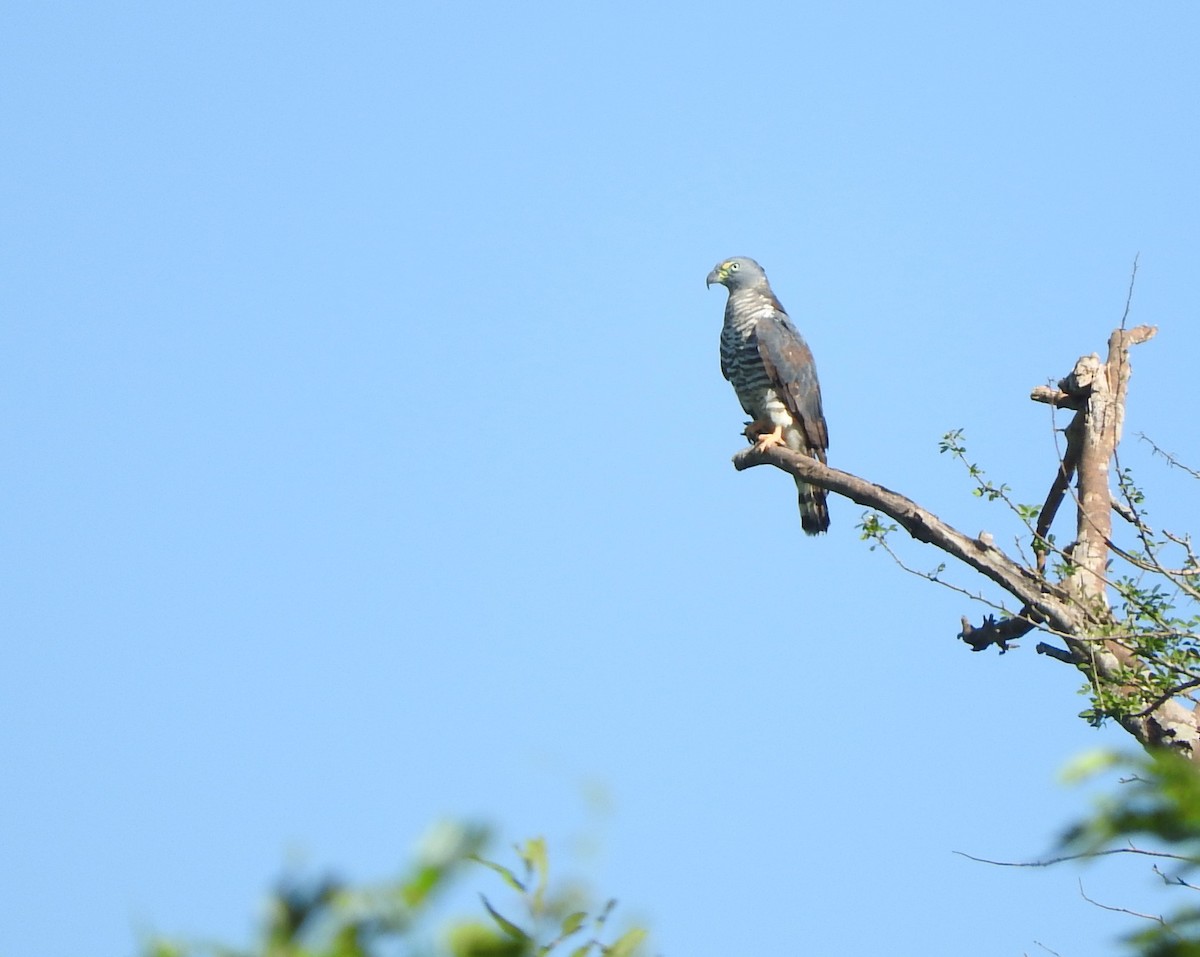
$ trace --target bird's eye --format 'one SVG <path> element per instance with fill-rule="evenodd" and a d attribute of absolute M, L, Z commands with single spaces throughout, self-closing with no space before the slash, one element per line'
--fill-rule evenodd
<path fill-rule="evenodd" d="M 739 263 L 735 262 L 730 264 L 730 271 L 736 271 L 740 268 Z"/>

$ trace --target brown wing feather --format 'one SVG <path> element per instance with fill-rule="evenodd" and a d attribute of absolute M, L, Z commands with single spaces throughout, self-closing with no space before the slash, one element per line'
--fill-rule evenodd
<path fill-rule="evenodd" d="M 812 352 L 773 296 L 772 300 L 777 310 L 774 316 L 759 321 L 755 331 L 759 353 L 771 383 L 789 411 L 800 426 L 812 450 L 821 461 L 825 461 L 824 453 L 829 444 L 827 427 L 823 413 L 820 389 Z"/>

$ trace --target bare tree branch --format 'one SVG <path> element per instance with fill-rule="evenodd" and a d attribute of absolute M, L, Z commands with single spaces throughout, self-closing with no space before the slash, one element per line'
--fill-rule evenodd
<path fill-rule="evenodd" d="M 1084 900 L 1097 907 L 1112 912 L 1121 913 L 1154 922 L 1166 927 L 1166 922 L 1161 915 L 1146 914 L 1122 907 L 1103 904 L 1091 898 L 1084 892 L 1082 881 L 1080 879 L 1079 884 L 1080 893 Z"/>
<path fill-rule="evenodd" d="M 1021 868 L 1042 868 L 1054 866 L 1061 863 L 1124 854 L 1179 861 L 1183 863 L 1193 864 L 1200 863 L 1193 858 L 1169 852 L 1152 851 L 1132 846 L 1113 848 L 1059 856 L 1042 860 L 1024 862 L 1002 861 L 988 859 L 975 856 L 959 851 L 951 852 L 969 860 L 994 866 Z"/>
<path fill-rule="evenodd" d="M 1035 387 L 1031 392 L 1030 397 L 1033 401 L 1049 404 L 1053 406 L 1077 411 L 1083 407 L 1083 401 L 1078 397 L 1067 393 L 1062 390 L 1043 385 Z"/>
<path fill-rule="evenodd" d="M 968 536 L 904 495 L 781 446 L 762 449 L 752 446 L 737 452 L 732 461 L 738 471 L 768 464 L 889 517 L 912 538 L 934 546 L 992 581 L 1020 603 L 1020 612 L 1000 619 L 990 614 L 977 627 L 964 618 L 959 636 L 976 652 L 995 645 L 1004 653 L 1014 640 L 1037 628 L 1063 638 L 1066 649 L 1039 642 L 1037 652 L 1078 667 L 1095 690 L 1097 702 L 1142 744 L 1171 746 L 1200 764 L 1200 716 L 1177 700 L 1199 683 L 1178 657 L 1165 663 L 1154 657 L 1139 658 L 1149 639 L 1171 641 L 1182 637 L 1144 601 L 1142 616 L 1163 626 L 1158 636 L 1153 629 L 1126 634 L 1109 606 L 1109 588 L 1116 590 L 1126 604 L 1140 600 L 1135 592 L 1109 577 L 1109 558 L 1113 553 L 1170 578 L 1182 593 L 1195 595 L 1200 569 L 1187 542 L 1185 569 L 1174 577 L 1159 563 L 1138 510 L 1122 478 L 1121 490 L 1127 511 L 1150 556 L 1145 560 L 1115 546 L 1112 539 L 1113 496 L 1108 475 L 1121 437 L 1130 372 L 1129 349 L 1155 336 L 1154 326 L 1123 327 L 1109 337 L 1107 357 L 1083 356 L 1056 389 L 1038 387 L 1030 398 L 1076 412 L 1064 432 L 1067 444 L 1035 526 L 1008 497 L 1006 487 L 984 482 L 975 466 L 967 463 L 986 495 L 1001 498 L 1022 516 L 1033 537 L 1036 569 L 1017 561 L 996 546 L 990 535 Z M 1061 550 L 1051 543 L 1050 526 L 1069 490 L 1076 507 L 1075 542 Z M 994 603 L 942 579 L 939 573 L 922 573 L 901 562 L 885 541 L 885 547 L 906 570 L 997 607 Z M 1061 582 L 1050 581 L 1046 573 L 1046 555 L 1057 554 L 1064 563 Z M 1121 707 L 1121 700 L 1134 702 L 1137 708 Z M 1180 678 L 1167 685 L 1163 678 Z"/>
<path fill-rule="evenodd" d="M 1057 630 L 1071 634 L 1081 628 L 1082 616 L 1062 591 L 1028 569 L 1012 560 L 993 544 L 965 535 L 910 499 L 885 487 L 820 463 L 809 457 L 781 446 L 760 450 L 751 445 L 733 456 L 734 467 L 739 471 L 762 465 L 771 465 L 889 516 L 917 540 L 933 545 L 977 571 L 1041 614 Z"/>
<path fill-rule="evenodd" d="M 1138 433 L 1138 438 L 1150 445 L 1153 454 L 1163 457 L 1171 467 L 1177 468 L 1191 475 L 1193 478 L 1200 479 L 1200 472 L 1184 464 L 1175 456 L 1159 447 L 1156 443 L 1143 433 Z"/>
<path fill-rule="evenodd" d="M 1039 515 L 1035 531 L 1035 549 L 1037 556 L 1037 570 L 1044 574 L 1046 558 L 1049 551 L 1049 532 L 1060 505 L 1075 473 L 1078 463 L 1077 448 L 1072 448 L 1069 444 L 1067 452 L 1061 459 L 1053 482 Z"/>
<path fill-rule="evenodd" d="M 1038 654 L 1045 655 L 1065 663 L 1075 665 L 1080 664 L 1073 653 L 1067 650 L 1059 648 L 1044 642 L 1039 642 L 1035 649 Z"/>
<path fill-rule="evenodd" d="M 1152 870 L 1162 879 L 1165 884 L 1182 887 L 1195 891 L 1200 891 L 1200 887 L 1185 880 L 1181 877 L 1177 875 L 1170 875 L 1165 872 L 1156 865 L 1152 865 Z"/>
<path fill-rule="evenodd" d="M 1140 254 L 1136 254 L 1132 265 L 1126 300 L 1122 316 L 1120 322 L 1119 329 L 1123 331 L 1127 326 L 1127 321 L 1130 313 Z"/>

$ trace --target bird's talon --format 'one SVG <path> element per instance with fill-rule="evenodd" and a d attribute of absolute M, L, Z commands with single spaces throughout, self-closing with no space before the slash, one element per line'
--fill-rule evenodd
<path fill-rule="evenodd" d="M 754 451 L 759 452 L 764 452 L 770 448 L 785 444 L 783 437 L 783 427 L 777 424 L 771 432 L 759 434 L 754 444 Z"/>
<path fill-rule="evenodd" d="M 769 431 L 772 427 L 770 422 L 757 420 L 753 420 L 746 423 L 743 432 L 744 436 L 752 442 L 757 441 L 764 433 Z"/>

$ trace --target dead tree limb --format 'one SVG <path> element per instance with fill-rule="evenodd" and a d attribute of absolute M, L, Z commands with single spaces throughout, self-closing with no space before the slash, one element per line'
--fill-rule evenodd
<path fill-rule="evenodd" d="M 1129 348 L 1154 337 L 1153 326 L 1115 330 L 1109 340 L 1107 359 L 1085 355 L 1055 389 L 1038 387 L 1030 398 L 1075 412 L 1066 430 L 1067 445 L 1034 531 L 1037 568 L 1029 568 L 997 548 L 990 536 L 971 537 L 959 531 L 911 499 L 885 487 L 779 446 L 761 450 L 749 446 L 734 455 L 733 464 L 739 471 L 768 464 L 890 517 L 914 539 L 934 546 L 995 583 L 1020 603 L 1021 612 L 999 622 L 991 615 L 978 627 L 964 619 L 960 635 L 976 652 L 994 644 L 1006 651 L 1012 640 L 1036 628 L 1058 635 L 1067 646 L 1066 650 L 1042 643 L 1037 650 L 1079 668 L 1095 688 L 1103 685 L 1118 692 L 1147 665 L 1117 632 L 1108 597 L 1113 503 L 1108 472 L 1121 436 L 1130 371 Z M 1169 694 L 1148 708 L 1124 710 L 1113 715 L 1143 746 L 1168 745 L 1200 764 L 1200 717 Z M 1071 566 L 1060 582 L 1047 578 L 1044 556 L 1048 548 L 1050 526 L 1075 477 L 1076 524 L 1074 545 L 1059 553 Z"/>
<path fill-rule="evenodd" d="M 846 472 L 826 466 L 809 457 L 778 445 L 762 451 L 749 447 L 737 453 L 732 461 L 738 471 L 768 464 L 890 516 L 916 540 L 931 544 L 984 575 L 1026 605 L 1036 610 L 1055 632 L 1069 634 L 1081 628 L 1080 613 L 1064 592 L 1028 568 L 1014 561 L 992 543 L 962 533 L 910 499 L 885 487 Z"/>

